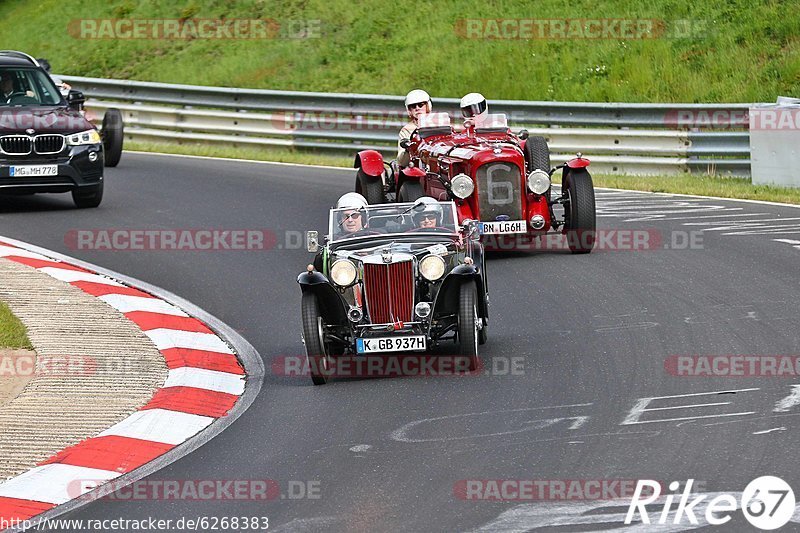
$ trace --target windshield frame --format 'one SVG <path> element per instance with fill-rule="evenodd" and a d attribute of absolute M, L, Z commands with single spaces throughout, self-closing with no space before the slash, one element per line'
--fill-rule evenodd
<path fill-rule="evenodd" d="M 340 230 L 339 225 L 340 220 L 339 213 L 353 210 L 353 208 L 332 208 L 329 213 L 328 236 L 328 242 L 337 244 L 355 242 L 360 242 L 371 239 L 394 239 L 398 237 L 417 237 L 434 238 L 445 237 L 451 239 L 461 233 L 461 227 L 458 222 L 457 209 L 454 202 L 450 200 L 436 202 L 442 207 L 443 213 L 442 227 L 447 228 L 447 231 L 422 231 L 414 232 L 409 230 L 396 232 L 382 231 L 378 233 L 368 233 L 364 235 L 348 236 Z M 412 217 L 414 202 L 407 203 L 373 204 L 360 209 L 368 218 L 370 214 L 377 216 L 395 217 L 401 215 L 405 217 Z"/>

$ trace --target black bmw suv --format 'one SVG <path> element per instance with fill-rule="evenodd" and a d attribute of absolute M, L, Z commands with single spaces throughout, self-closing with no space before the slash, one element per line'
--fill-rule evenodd
<path fill-rule="evenodd" d="M 118 161 L 122 146 L 121 115 L 112 116 L 120 122 L 103 129 L 107 140 L 84 115 L 83 108 L 84 98 L 82 93 L 70 90 L 66 97 L 62 95 L 50 76 L 37 60 L 26 54 L 14 51 L 0 51 L 0 194 L 71 193 L 75 204 L 78 208 L 96 207 L 101 203 L 103 195 L 103 170 L 107 163 Z"/>

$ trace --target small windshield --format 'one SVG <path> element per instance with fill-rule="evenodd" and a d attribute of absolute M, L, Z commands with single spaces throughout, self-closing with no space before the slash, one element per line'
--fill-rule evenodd
<path fill-rule="evenodd" d="M 418 128 L 438 128 L 442 127 L 447 128 L 451 127 L 451 119 L 448 113 L 442 112 L 437 113 L 430 113 L 419 116 Z"/>
<path fill-rule="evenodd" d="M 48 75 L 41 70 L 30 68 L 7 68 L 0 68 L 0 106 L 26 106 L 57 105 L 61 104 L 61 95 Z"/>
<path fill-rule="evenodd" d="M 476 130 L 483 129 L 508 129 L 508 124 L 506 115 L 502 113 L 497 113 L 495 114 L 491 114 L 479 115 L 474 118 Z"/>
<path fill-rule="evenodd" d="M 329 232 L 332 241 L 339 241 L 352 238 L 393 234 L 423 235 L 436 234 L 450 235 L 459 231 L 457 222 L 455 205 L 452 201 L 432 202 L 425 204 L 404 203 L 371 205 L 360 209 L 347 208 L 330 210 Z"/>

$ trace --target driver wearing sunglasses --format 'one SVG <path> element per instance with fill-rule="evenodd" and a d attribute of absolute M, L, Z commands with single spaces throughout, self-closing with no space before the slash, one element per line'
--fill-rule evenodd
<path fill-rule="evenodd" d="M 410 139 L 412 134 L 418 127 L 419 117 L 432 111 L 432 106 L 431 99 L 427 91 L 416 89 L 409 92 L 405 99 L 405 105 L 407 113 L 411 121 L 402 128 L 399 133 L 397 162 L 400 167 L 407 167 L 409 163 L 409 156 L 406 150 L 400 146 L 400 142 L 405 139 Z"/>
<path fill-rule="evenodd" d="M 362 213 L 357 210 L 348 210 L 343 212 L 342 217 L 342 228 L 345 233 L 354 233 L 363 229 L 363 220 Z"/>

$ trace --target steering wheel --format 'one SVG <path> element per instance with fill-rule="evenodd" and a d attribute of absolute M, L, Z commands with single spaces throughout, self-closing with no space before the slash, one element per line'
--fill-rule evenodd
<path fill-rule="evenodd" d="M 27 93 L 23 91 L 16 91 L 18 92 L 13 92 L 7 97 L 6 102 L 7 103 L 11 103 L 12 99 L 21 96 L 27 97 Z"/>

